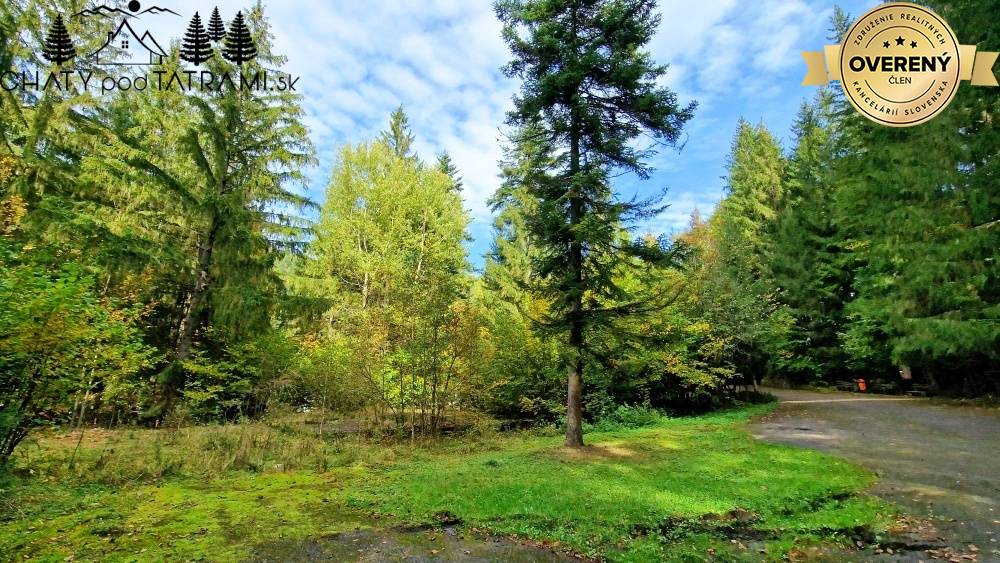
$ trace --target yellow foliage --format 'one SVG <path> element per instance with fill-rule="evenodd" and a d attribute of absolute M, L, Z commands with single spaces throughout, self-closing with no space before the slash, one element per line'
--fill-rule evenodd
<path fill-rule="evenodd" d="M 16 159 L 10 155 L 0 155 L 0 186 L 5 192 L 11 180 L 15 176 L 16 166 Z"/>
<path fill-rule="evenodd" d="M 688 333 L 694 335 L 710 335 L 712 331 L 711 325 L 706 321 L 696 321 L 686 326 L 685 328 Z"/>
<path fill-rule="evenodd" d="M 13 195 L 4 200 L 0 200 L 0 236 L 7 235 L 16 230 L 27 211 L 27 203 L 19 196 Z"/>

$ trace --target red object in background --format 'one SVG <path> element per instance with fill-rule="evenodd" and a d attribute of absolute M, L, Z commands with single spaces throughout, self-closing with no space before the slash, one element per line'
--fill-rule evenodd
<path fill-rule="evenodd" d="M 857 382 L 858 388 L 860 392 L 866 392 L 867 390 L 867 384 L 866 380 L 862 379 L 858 379 Z"/>

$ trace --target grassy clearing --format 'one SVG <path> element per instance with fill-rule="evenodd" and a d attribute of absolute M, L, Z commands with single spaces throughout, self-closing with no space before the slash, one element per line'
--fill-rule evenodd
<path fill-rule="evenodd" d="M 667 420 L 647 428 L 590 434 L 591 447 L 579 452 L 562 449 L 559 437 L 526 434 L 453 439 L 430 445 L 383 445 L 355 440 L 322 440 L 308 429 L 263 425 L 96 434 L 82 446 L 73 470 L 65 465 L 76 441 L 50 437 L 21 457 L 17 471 L 0 485 L 0 557 L 60 561 L 71 555 L 78 559 L 239 561 L 250 556 L 254 546 L 351 530 L 433 522 L 444 512 L 462 520 L 466 526 L 542 541 L 587 555 L 619 561 L 701 560 L 713 553 L 718 560 L 774 560 L 817 543 L 841 542 L 878 533 L 891 523 L 892 510 L 869 497 L 856 494 L 871 483 L 871 476 L 850 464 L 818 453 L 757 443 L 745 432 L 745 421 L 765 406 L 694 418 Z"/>

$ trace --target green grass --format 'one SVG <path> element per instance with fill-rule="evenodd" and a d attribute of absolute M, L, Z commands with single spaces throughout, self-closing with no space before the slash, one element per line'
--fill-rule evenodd
<path fill-rule="evenodd" d="M 230 440 L 233 451 L 217 449 L 219 440 L 197 435 L 161 446 L 160 460 L 174 467 L 165 475 L 137 460 L 129 482 L 91 467 L 126 467 L 120 459 L 152 448 L 151 431 L 116 437 L 112 462 L 107 441 L 87 447 L 74 471 L 58 473 L 67 445 L 44 444 L 33 459 L 45 472 L 0 482 L 0 506 L 10 508 L 0 519 L 0 557 L 62 562 L 65 558 L 139 561 L 207 559 L 217 562 L 247 559 L 256 544 L 318 536 L 351 529 L 427 523 L 444 511 L 461 519 L 466 526 L 547 542 L 588 555 L 618 561 L 703 560 L 712 552 L 715 560 L 779 560 L 791 551 L 822 543 L 846 543 L 858 534 L 878 533 L 891 523 L 892 509 L 860 493 L 873 478 L 852 464 L 814 452 L 758 443 L 746 432 L 745 420 L 769 407 L 757 407 L 693 418 L 666 420 L 651 427 L 587 435 L 591 446 L 579 452 L 563 449 L 557 436 L 522 435 L 452 440 L 416 447 L 360 443 L 336 444 L 283 432 L 291 440 L 313 441 L 322 454 L 299 445 L 269 459 L 265 450 L 248 446 L 239 456 L 252 461 L 253 472 L 227 470 L 213 477 L 239 449 L 239 440 Z M 272 438 L 267 447 L 280 452 L 284 438 Z M 177 462 L 180 452 L 195 461 Z M 215 432 L 249 432 L 232 427 Z"/>

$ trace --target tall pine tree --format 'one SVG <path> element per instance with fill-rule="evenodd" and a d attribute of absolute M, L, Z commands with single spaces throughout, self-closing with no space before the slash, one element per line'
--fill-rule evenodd
<path fill-rule="evenodd" d="M 270 327 L 270 315 L 281 287 L 273 265 L 284 252 L 301 249 L 307 224 L 293 213 L 312 203 L 292 190 L 289 183 L 302 180 L 302 168 L 312 162 L 312 152 L 298 95 L 288 92 L 251 93 L 239 88 L 223 88 L 198 97 L 189 96 L 195 115 L 182 142 L 184 152 L 194 164 L 197 189 L 188 202 L 188 216 L 196 241 L 176 323 L 171 366 L 161 374 L 160 399 L 148 415 L 160 416 L 172 406 L 188 379 L 187 362 L 193 358 L 205 328 L 212 327 L 212 337 L 233 341 Z M 269 25 L 259 2 L 249 14 L 256 43 L 262 47 L 259 58 L 249 64 L 257 66 L 280 64 L 284 59 L 270 52 Z M 209 60 L 209 69 L 218 75 L 235 72 L 234 66 L 218 58 Z M 248 39 L 252 30 L 243 23 Z"/>
<path fill-rule="evenodd" d="M 546 173 L 553 179 L 528 186 L 538 208 L 528 222 L 541 251 L 537 267 L 538 288 L 553 300 L 550 322 L 564 330 L 571 350 L 567 362 L 567 409 L 566 444 L 571 447 L 583 446 L 582 423 L 583 372 L 586 361 L 588 328 L 629 310 L 628 303 L 609 306 L 623 297 L 614 275 L 646 246 L 622 244 L 619 231 L 623 225 L 656 211 L 649 202 L 618 202 L 609 181 L 615 170 L 649 176 L 646 160 L 654 151 L 635 147 L 634 141 L 645 134 L 661 143 L 674 143 L 693 112 L 693 106 L 679 107 L 674 93 L 657 83 L 667 69 L 654 63 L 643 48 L 653 37 L 660 21 L 654 0 L 499 0 L 494 8 L 504 26 L 503 35 L 515 58 L 504 68 L 507 75 L 524 81 L 508 121 L 513 127 L 538 126 L 538 140 L 561 156 Z"/>
<path fill-rule="evenodd" d="M 452 181 L 453 191 L 460 192 L 463 190 L 463 180 L 459 173 L 458 169 L 451 157 L 447 152 L 445 152 L 441 154 L 440 153 L 437 164 L 437 169 L 448 176 Z"/>
<path fill-rule="evenodd" d="M 753 125 L 741 118 L 729 154 L 726 194 L 709 224 L 717 262 L 711 266 L 713 282 L 723 295 L 730 294 L 733 302 L 744 302 L 753 306 L 739 308 L 741 312 L 725 322 L 732 326 L 729 358 L 746 374 L 758 379 L 766 375 L 772 331 L 780 331 L 780 322 L 775 297 L 775 289 L 767 274 L 767 251 L 770 235 L 784 199 L 784 175 L 785 163 L 779 143 L 763 124 Z"/>
<path fill-rule="evenodd" d="M 795 145 L 789 161 L 785 201 L 769 242 L 767 254 L 769 271 L 780 300 L 792 316 L 792 323 L 773 360 L 774 367 L 781 375 L 796 382 L 831 381 L 838 377 L 845 378 L 847 361 L 839 336 L 845 327 L 844 308 L 851 291 L 850 265 L 843 252 L 840 232 L 834 220 L 834 192 L 838 187 L 831 182 L 830 171 L 836 156 L 833 95 L 829 89 L 823 89 L 814 101 L 804 104 L 794 125 Z"/>
<path fill-rule="evenodd" d="M 514 136 L 521 141 L 504 147 L 501 186 L 488 202 L 495 214 L 493 245 L 485 260 L 482 297 L 484 309 L 489 313 L 491 338 L 497 343 L 497 353 L 486 369 L 502 384 L 493 386 L 491 393 L 494 412 L 507 419 L 556 420 L 565 404 L 565 372 L 560 361 L 566 346 L 533 321 L 543 316 L 548 307 L 545 297 L 531 292 L 539 252 L 527 222 L 537 212 L 537 201 L 530 186 L 548 177 L 545 171 L 556 164 L 551 155 L 546 153 L 546 143 L 532 141 L 543 137 L 538 130 L 525 129 Z"/>
<path fill-rule="evenodd" d="M 1000 109 L 1000 97 L 994 89 L 965 86 L 942 114 L 923 126 L 899 130 L 877 126 L 846 109 L 840 116 L 842 135 L 836 167 L 838 221 L 855 261 L 853 285 L 858 297 L 847 307 L 850 323 L 844 341 L 854 360 L 871 364 L 874 372 L 894 377 L 899 366 L 911 366 L 915 376 L 944 389 L 959 392 L 995 392 L 1000 389 L 997 367 L 1000 360 L 1000 269 L 996 257 L 1000 203 L 996 188 L 998 161 L 996 123 Z M 941 3 L 942 14 L 965 41 L 974 42 L 983 50 L 1000 49 L 1000 34 L 973 14 L 996 8 L 993 1 L 969 0 L 955 3 Z"/>
<path fill-rule="evenodd" d="M 741 118 L 728 160 L 727 195 L 720 204 L 716 217 L 722 232 L 720 241 L 725 260 L 733 266 L 754 279 L 763 278 L 767 238 L 783 202 L 784 194 L 784 161 L 781 148 L 777 140 L 763 124 L 753 125 Z"/>
<path fill-rule="evenodd" d="M 389 129 L 381 133 L 379 140 L 384 143 L 399 157 L 414 160 L 416 159 L 412 146 L 415 138 L 411 130 L 408 118 L 402 106 L 399 106 L 392 114 L 390 120 Z"/>
<path fill-rule="evenodd" d="M 502 184 L 488 202 L 496 216 L 494 223 L 494 241 L 490 252 L 486 257 L 485 280 L 488 287 L 499 295 L 508 303 L 520 306 L 529 299 L 525 294 L 535 274 L 534 263 L 539 257 L 528 222 L 530 217 L 538 214 L 536 190 L 531 188 L 550 179 L 546 171 L 557 164 L 551 153 L 547 143 L 542 142 L 543 132 L 535 127 L 524 127 L 516 133 L 517 142 L 504 147 L 504 158 L 501 163 L 502 169 Z"/>

